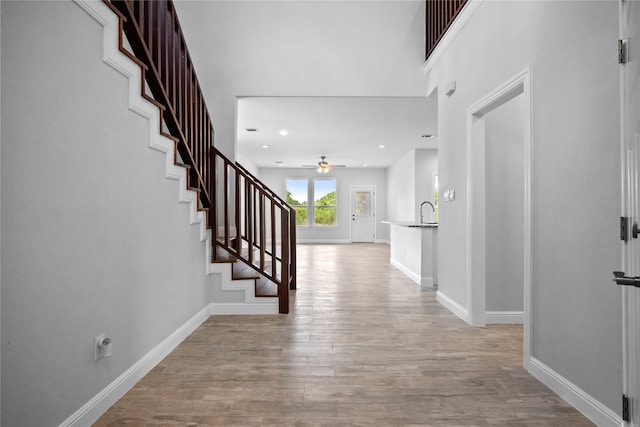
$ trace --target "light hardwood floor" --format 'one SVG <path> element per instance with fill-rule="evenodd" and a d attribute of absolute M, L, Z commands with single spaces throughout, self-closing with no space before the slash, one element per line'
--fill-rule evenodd
<path fill-rule="evenodd" d="M 424 291 L 389 264 L 389 246 L 384 244 L 356 244 L 352 245 L 299 245 L 298 289 L 293 296 L 290 315 L 256 316 L 214 316 L 207 321 L 97 421 L 96 426 L 132 425 L 177 426 L 207 425 L 226 426 L 355 426 L 589 426 L 593 424 L 522 369 L 522 328 L 518 326 L 469 327 L 436 302 L 434 291 Z"/>

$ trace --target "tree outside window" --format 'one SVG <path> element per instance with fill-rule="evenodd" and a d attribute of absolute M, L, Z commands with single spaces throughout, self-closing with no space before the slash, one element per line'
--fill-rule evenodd
<path fill-rule="evenodd" d="M 314 184 L 314 226 L 319 227 L 334 227 L 337 225 L 336 220 L 336 179 L 315 179 Z"/>
<path fill-rule="evenodd" d="M 308 215 L 308 179 L 286 179 L 286 201 L 296 212 L 296 226 L 309 226 Z"/>
<path fill-rule="evenodd" d="M 296 226 L 306 227 L 311 224 L 315 227 L 334 227 L 337 225 L 336 216 L 336 179 L 316 179 L 311 181 L 313 187 L 310 187 L 308 179 L 300 178 L 302 179 L 286 179 L 286 201 L 296 212 Z M 312 205 L 310 203 L 311 199 L 313 201 Z M 310 204 L 313 208 L 309 209 Z"/>

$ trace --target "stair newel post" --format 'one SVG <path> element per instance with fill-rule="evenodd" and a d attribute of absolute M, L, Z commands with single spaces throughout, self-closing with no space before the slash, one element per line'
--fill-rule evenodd
<path fill-rule="evenodd" d="M 290 249 L 290 264 L 286 267 L 290 268 L 289 272 L 290 276 L 290 289 L 293 290 L 297 289 L 297 272 L 296 261 L 297 263 L 296 254 L 296 212 L 293 208 L 289 208 L 288 222 L 289 228 L 289 235 L 287 240 L 285 240 L 283 235 L 283 246 L 287 245 Z M 287 217 L 287 215 L 283 215 L 283 217 Z"/>
<path fill-rule="evenodd" d="M 284 314 L 289 314 L 289 284 L 290 272 L 289 268 L 290 262 L 290 248 L 289 244 L 290 240 L 290 217 L 287 215 L 281 215 L 282 252 L 281 257 L 281 280 L 278 285 L 279 307 L 279 313 Z"/>

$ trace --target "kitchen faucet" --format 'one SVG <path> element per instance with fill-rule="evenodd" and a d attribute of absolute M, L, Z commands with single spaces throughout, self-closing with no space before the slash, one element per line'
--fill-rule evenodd
<path fill-rule="evenodd" d="M 420 208 L 420 223 L 422 224 L 424 223 L 423 218 L 423 213 L 422 209 L 425 204 L 429 204 L 431 206 L 432 210 L 432 212 L 436 212 L 435 211 L 434 205 L 431 202 L 427 201 L 425 201 L 421 203 Z"/>

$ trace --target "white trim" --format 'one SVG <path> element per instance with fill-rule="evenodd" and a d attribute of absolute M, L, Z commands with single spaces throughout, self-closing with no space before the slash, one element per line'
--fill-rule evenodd
<path fill-rule="evenodd" d="M 149 147 L 165 154 L 165 177 L 171 179 L 180 181 L 179 190 L 179 203 L 190 203 L 190 223 L 200 225 L 200 241 L 206 241 L 210 246 L 210 232 L 206 228 L 205 215 L 204 211 L 198 211 L 198 193 L 187 189 L 187 177 L 185 167 L 175 166 L 175 145 L 174 141 L 160 134 L 160 115 L 158 107 L 142 97 L 140 91 L 142 84 L 142 76 L 140 66 L 133 62 L 119 50 L 117 41 L 119 37 L 119 19 L 103 2 L 92 0 L 74 0 L 78 5 L 103 26 L 103 61 L 128 78 L 128 87 L 129 91 L 128 102 L 129 109 L 149 120 Z"/>
<path fill-rule="evenodd" d="M 485 314 L 485 320 L 486 324 L 524 324 L 524 311 L 487 311 Z"/>
<path fill-rule="evenodd" d="M 68 418 L 59 425 L 62 426 L 87 426 L 92 424 L 152 369 L 203 323 L 208 319 L 211 313 L 211 307 L 209 304 L 150 351 Z"/>
<path fill-rule="evenodd" d="M 398 261 L 390 257 L 390 264 L 399 270 L 409 278 L 416 283 L 423 287 L 436 289 L 433 277 L 422 277 L 418 274 L 408 268 Z"/>
<path fill-rule="evenodd" d="M 187 188 L 187 168 L 175 165 L 175 143 L 171 139 L 160 134 L 160 115 L 158 107 L 142 97 L 140 91 L 142 83 L 142 76 L 140 66 L 133 62 L 119 50 L 118 45 L 120 27 L 118 17 L 103 2 L 94 0 L 74 0 L 78 5 L 103 26 L 103 61 L 128 78 L 129 89 L 128 104 L 131 110 L 149 120 L 149 147 L 165 154 L 165 177 L 171 179 L 180 181 L 178 199 L 180 203 L 188 203 L 190 207 L 190 224 L 200 226 L 200 240 L 205 242 L 205 275 L 214 273 L 221 274 L 224 287 L 225 283 L 230 290 L 243 290 L 245 294 L 245 302 L 249 304 L 256 303 L 265 304 L 265 298 L 255 298 L 255 287 L 234 281 L 233 288 L 229 287 L 231 280 L 231 274 L 222 274 L 221 265 L 216 266 L 210 262 L 212 253 L 211 231 L 206 228 L 206 216 L 204 211 L 198 211 L 198 193 Z"/>
<path fill-rule="evenodd" d="M 447 49 L 448 47 L 457 36 L 483 2 L 485 0 L 470 0 L 463 8 L 453 22 L 441 39 L 423 66 L 424 74 L 427 75 L 432 70 L 436 63 Z"/>
<path fill-rule="evenodd" d="M 466 308 L 451 299 L 442 292 L 438 290 L 436 293 L 436 300 L 442 305 L 454 314 L 463 321 L 468 323 L 468 312 Z"/>
<path fill-rule="evenodd" d="M 613 411 L 578 387 L 567 379 L 534 357 L 530 357 L 528 363 L 528 370 L 533 376 L 574 407 L 586 417 L 600 427 L 618 427 L 624 424 L 622 419 Z"/>
<path fill-rule="evenodd" d="M 640 383 L 640 355 L 637 350 L 640 346 L 640 290 L 624 285 L 621 290 L 622 308 L 622 368 L 623 374 L 622 391 L 630 400 L 629 417 L 631 421 L 625 422 L 625 426 L 640 426 L 640 407 L 639 403 Z M 637 79 L 637 64 L 635 68 L 627 66 L 619 66 L 620 144 L 620 186 L 622 193 L 620 200 L 620 208 L 621 216 L 632 217 L 637 217 L 638 190 L 636 182 L 638 164 L 635 158 L 637 148 L 629 149 L 634 145 L 634 122 L 628 123 L 629 108 L 627 104 L 631 98 L 637 99 L 637 95 L 631 95 L 633 88 L 628 85 L 628 79 Z M 634 37 L 638 31 L 638 24 L 632 9 L 640 6 L 635 2 L 626 2 L 622 0 L 619 3 L 619 40 L 625 40 Z M 622 260 L 620 270 L 625 272 L 629 275 L 635 275 L 638 271 L 638 242 L 621 242 Z M 634 75 L 626 76 L 630 73 Z"/>
<path fill-rule="evenodd" d="M 524 118 L 524 203 L 523 308 L 524 313 L 523 320 L 524 326 L 523 363 L 525 367 L 531 354 L 531 311 L 532 255 L 532 204 L 531 197 L 532 175 L 532 119 L 531 68 L 527 67 L 467 109 L 467 284 L 468 324 L 476 326 L 484 326 L 486 322 L 486 285 L 484 280 L 486 271 L 485 246 L 485 178 L 484 115 L 517 96 L 524 96 L 525 105 Z"/>
<path fill-rule="evenodd" d="M 386 244 L 390 245 L 390 240 L 388 239 L 375 239 L 374 243 L 379 244 Z"/>
<path fill-rule="evenodd" d="M 216 307 L 228 307 L 215 314 L 279 314 L 279 304 L 278 297 L 256 297 L 255 294 L 256 279 L 239 279 L 233 280 L 232 275 L 233 263 L 210 263 L 209 272 L 220 274 L 221 278 L 221 290 L 227 292 L 243 292 L 244 298 L 244 303 L 211 303 Z M 231 306 L 245 306 L 234 313 L 227 311 Z M 269 307 L 268 311 L 265 307 Z"/>

